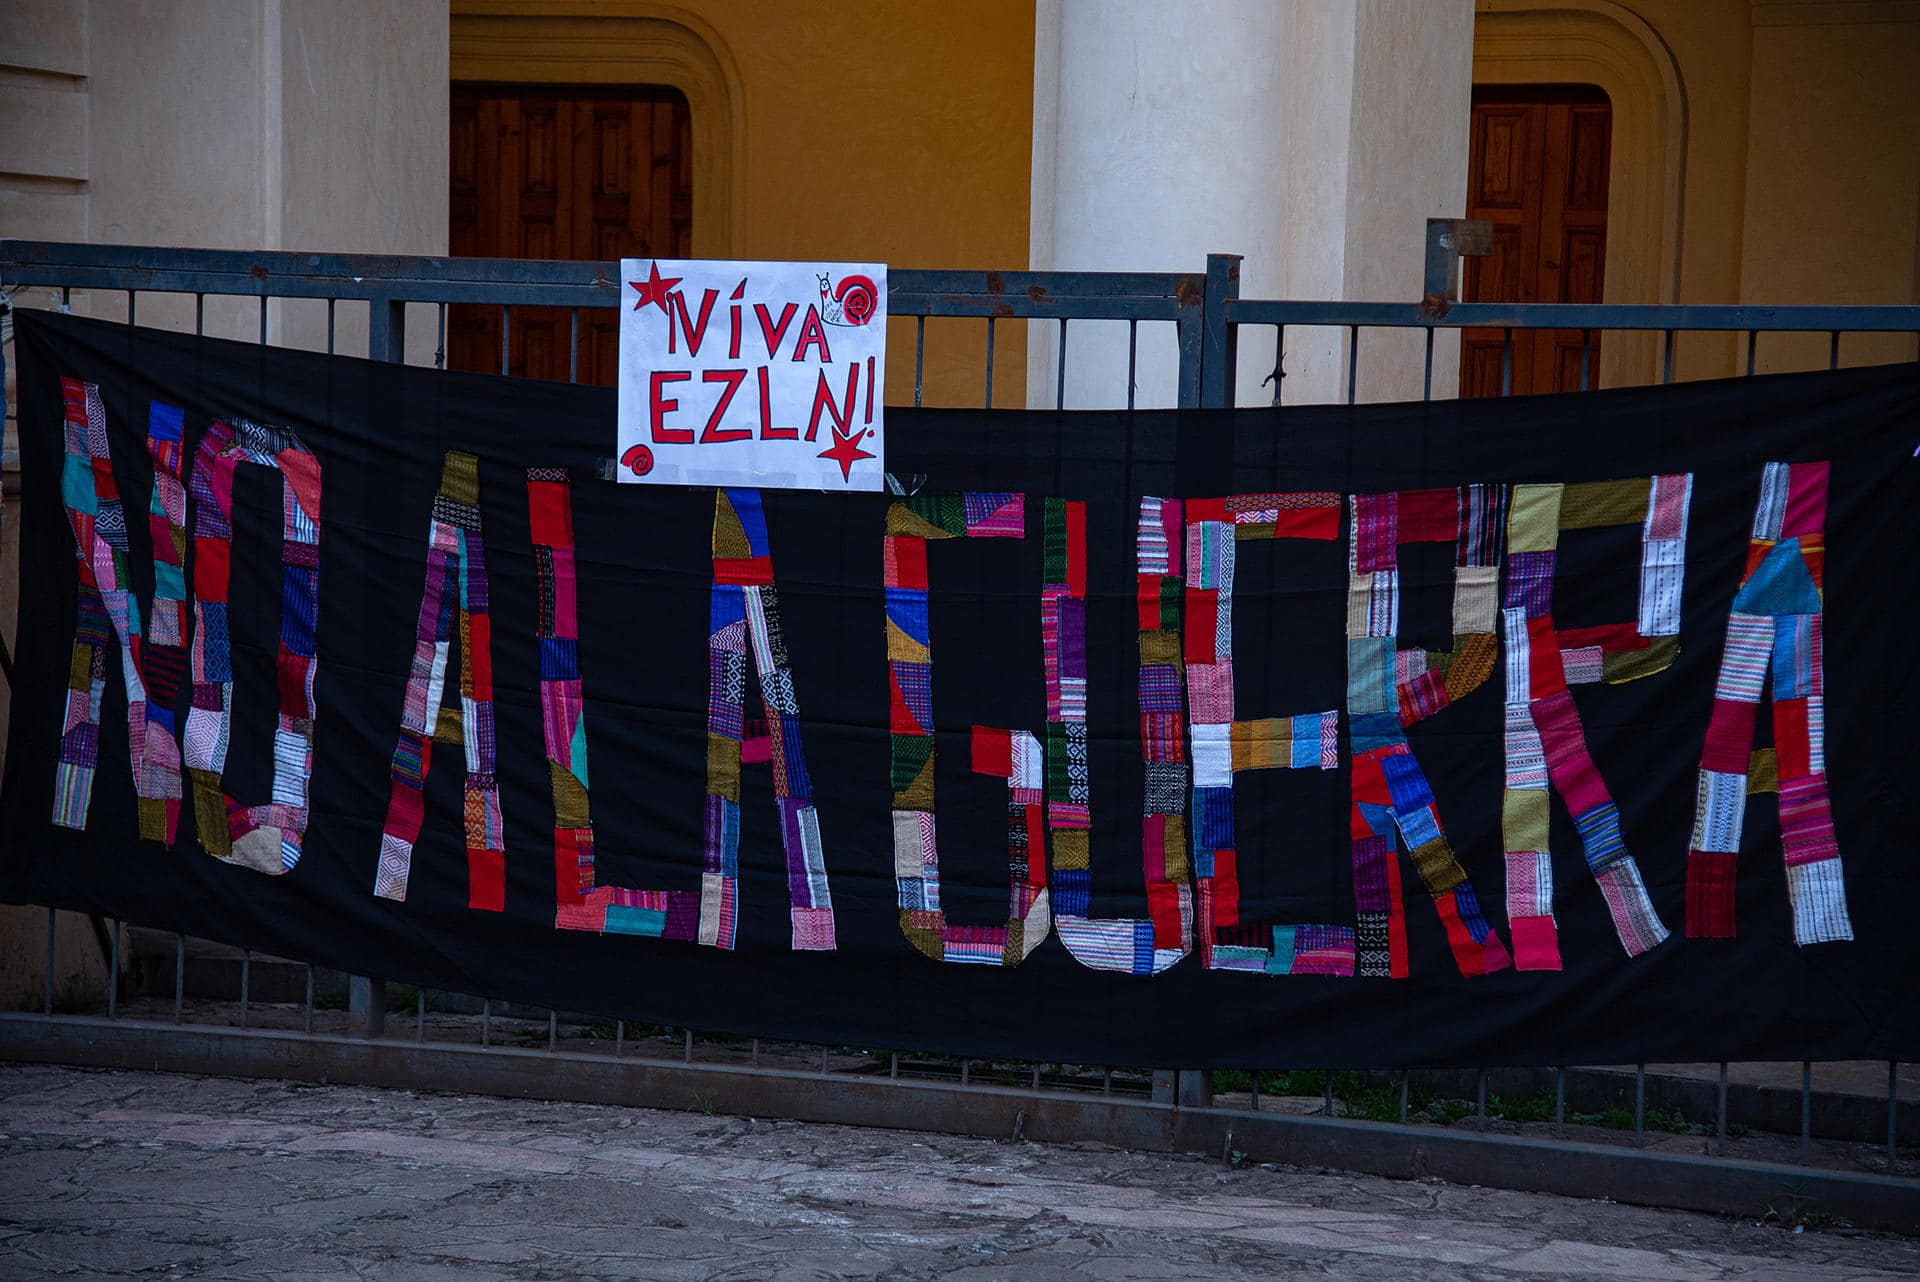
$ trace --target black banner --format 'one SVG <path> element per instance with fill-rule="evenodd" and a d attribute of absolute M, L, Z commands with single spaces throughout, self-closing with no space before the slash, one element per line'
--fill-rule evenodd
<path fill-rule="evenodd" d="M 0 827 L 0 895 L 127 919 L 393 980 L 680 1026 L 880 1047 L 1161 1066 L 1459 1065 L 1777 1058 L 1920 1058 L 1920 811 L 1913 776 L 1920 370 L 1915 365 L 1490 402 L 1126 414 L 890 410 L 887 466 L 901 494 L 856 496 L 614 485 L 611 391 L 396 367 L 21 312 L 22 611 Z"/>

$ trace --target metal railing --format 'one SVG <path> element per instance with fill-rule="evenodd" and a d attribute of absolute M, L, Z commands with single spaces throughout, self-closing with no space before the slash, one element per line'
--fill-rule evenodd
<path fill-rule="evenodd" d="M 54 992 L 57 915 L 48 909 L 47 980 L 40 1013 L 0 1015 L 0 1057 L 243 1073 L 687 1107 L 1039 1139 L 1101 1139 L 1130 1147 L 1211 1152 L 1228 1160 L 1292 1161 L 1713 1210 L 1753 1213 L 1781 1197 L 1885 1228 L 1920 1224 L 1920 1182 L 1902 1173 L 1900 1065 L 1887 1064 L 1882 1174 L 1870 1174 L 1858 1117 L 1849 1124 L 1856 1144 L 1838 1159 L 1817 1152 L 1812 1063 L 1801 1064 L 1797 1151 L 1743 1159 L 1728 1097 L 1736 1088 L 1764 1114 L 1765 1092 L 1731 1083 L 1728 1064 L 1718 1064 L 1709 1152 L 1690 1157 L 1648 1147 L 1651 1083 L 1662 1098 L 1678 1098 L 1671 1075 L 1554 1068 L 1549 1131 L 1543 1082 L 1490 1066 L 1448 1086 L 1457 1108 L 1413 1107 L 1420 1074 L 1394 1064 L 1356 1065 L 1352 1080 L 1321 1073 L 1315 1114 L 1275 1111 L 1261 1071 L 1248 1073 L 1244 1104 L 1201 1073 L 1108 1066 L 1018 1064 L 829 1048 L 738 1044 L 680 1029 L 632 1037 L 625 1021 L 583 1022 L 548 1010 L 542 1050 L 535 1018 L 530 1045 L 499 1045 L 495 1003 L 415 994 L 412 1036 L 387 1034 L 384 986 L 359 980 L 337 1019 L 308 972 L 304 1003 L 276 1010 L 284 1028 L 260 1028 L 251 954 L 241 954 L 236 999 L 217 1010 L 219 1025 L 187 1022 L 187 939 L 176 937 L 171 1005 L 129 1015 L 121 998 L 122 923 L 96 924 L 109 975 L 104 1014 L 63 1012 Z M 1233 405 L 1242 331 L 1274 330 L 1273 402 L 1279 404 L 1287 331 L 1322 326 L 1344 331 L 1344 399 L 1356 400 L 1363 331 L 1420 331 L 1424 336 L 1423 396 L 1434 394 L 1435 334 L 1466 328 L 1503 330 L 1501 393 L 1512 390 L 1513 331 L 1541 328 L 1582 331 L 1581 387 L 1593 385 L 1593 337 L 1622 330 L 1663 336 L 1659 381 L 1675 377 L 1675 334 L 1711 330 L 1745 335 L 1748 374 L 1762 333 L 1827 334 L 1827 365 L 1839 365 L 1843 333 L 1920 334 L 1920 307 L 1737 307 L 1458 303 L 1459 257 L 1487 251 L 1483 224 L 1430 220 L 1423 300 L 1408 304 L 1240 299 L 1238 256 L 1216 254 L 1196 273 L 890 271 L 889 314 L 914 324 L 914 405 L 925 402 L 929 320 L 984 324 L 982 404 L 991 409 L 1000 321 L 1054 326 L 1055 405 L 1065 407 L 1071 321 L 1127 323 L 1126 406 L 1133 408 L 1143 326 L 1171 328 L 1177 406 Z M 569 309 L 569 379 L 577 377 L 582 309 L 619 307 L 620 280 L 613 264 L 208 251 L 0 241 L 0 284 L 17 305 L 69 303 L 77 290 L 124 298 L 127 323 L 140 323 L 143 295 L 190 296 L 196 333 L 206 329 L 208 300 L 258 300 L 257 341 L 274 338 L 273 318 L 303 299 L 325 303 L 324 351 L 335 351 L 340 306 L 365 307 L 366 353 L 377 360 L 407 361 L 409 325 L 431 319 L 434 349 L 413 343 L 415 356 L 444 366 L 450 305 L 500 307 L 502 372 L 510 368 L 515 307 Z M 1580 1099 L 1618 1099 L 1622 1135 L 1631 1090 L 1631 1145 L 1571 1139 Z M 1534 1132 L 1500 1121 L 1500 1089 L 1534 1091 Z M 459 1041 L 428 1036 L 430 1007 L 452 1004 Z M 1369 1102 L 1373 1120 L 1338 1115 L 1337 1099 Z M 560 1028 L 611 1033 L 561 1039 Z"/>

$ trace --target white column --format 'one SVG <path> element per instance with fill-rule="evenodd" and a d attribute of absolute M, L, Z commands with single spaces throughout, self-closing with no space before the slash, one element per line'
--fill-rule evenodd
<path fill-rule="evenodd" d="M 1421 293 L 1425 218 L 1463 213 L 1471 78 L 1472 0 L 1208 0 L 1171 5 L 1122 0 L 1040 0 L 1037 11 L 1031 249 L 1035 269 L 1200 271 L 1210 250 L 1243 254 L 1242 297 L 1416 301 Z M 1069 330 L 1065 401 L 1070 408 L 1112 407 L 1126 403 L 1126 325 L 1077 321 Z M 1330 330 L 1288 330 L 1285 391 L 1288 403 L 1345 398 L 1348 352 L 1344 334 Z M 1418 334 L 1363 337 L 1357 384 L 1361 400 L 1419 396 L 1424 352 Z M 1171 326 L 1141 326 L 1137 405 L 1173 405 L 1177 370 Z M 1242 330 L 1236 399 L 1243 405 L 1271 402 L 1274 330 Z M 1029 403 L 1039 408 L 1056 403 L 1057 325 L 1035 324 L 1029 338 Z M 1452 395 L 1457 373 L 1457 344 L 1436 345 L 1434 394 Z"/>

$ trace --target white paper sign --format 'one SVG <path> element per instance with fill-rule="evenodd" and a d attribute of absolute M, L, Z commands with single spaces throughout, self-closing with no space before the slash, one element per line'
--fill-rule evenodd
<path fill-rule="evenodd" d="M 885 264 L 623 259 L 623 294 L 618 391 L 617 479 L 632 483 L 878 492 L 883 488 L 885 351 L 887 283 Z"/>

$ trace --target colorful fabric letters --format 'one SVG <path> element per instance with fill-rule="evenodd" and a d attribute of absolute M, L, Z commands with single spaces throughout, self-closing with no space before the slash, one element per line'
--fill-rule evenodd
<path fill-rule="evenodd" d="M 1823 619 L 1826 509 L 1829 463 L 1774 463 L 1766 464 L 1752 529 L 1746 568 L 1729 616 L 1723 655 L 1701 762 L 1686 889 L 1686 932 L 1689 937 L 1730 938 L 1735 935 L 1735 876 L 1748 792 L 1757 791 L 1752 777 L 1771 772 L 1776 782 L 1785 867 L 1796 945 L 1851 940 L 1853 934 L 1828 792 L 1824 737 Z M 1771 754 L 1752 752 L 1759 701 L 1770 677 L 1774 743 Z"/>
<path fill-rule="evenodd" d="M 471 908 L 498 912 L 504 908 L 505 844 L 497 776 L 488 582 L 479 508 L 478 463 L 473 454 L 448 451 L 429 523 L 427 569 L 399 735 L 392 761 L 390 801 L 383 833 L 374 894 L 394 900 L 405 900 L 412 854 L 422 826 L 425 788 L 434 741 L 463 747 L 465 756 L 464 817 Z M 456 618 L 460 649 L 459 706 L 442 705 Z"/>
<path fill-rule="evenodd" d="M 1012 493 L 968 493 L 905 498 L 888 506 L 884 540 L 886 632 L 890 689 L 891 770 L 894 871 L 902 932 L 915 948 L 937 961 L 1018 966 L 1050 932 L 1043 780 L 1046 769 L 1037 740 L 1029 732 L 973 727 L 971 746 L 973 771 L 1007 779 L 1009 894 L 1008 918 L 1003 926 L 967 926 L 949 922 L 941 906 L 934 806 L 934 735 L 931 640 L 928 619 L 927 541 L 957 538 L 1024 538 L 1024 498 Z M 1078 697 L 1084 718 L 1084 665 Z M 1066 779 L 1060 795 L 1071 797 L 1071 779 Z M 1080 761 L 1081 787 L 1085 788 L 1085 757 Z M 1064 546 L 1059 570 L 1065 579 Z"/>
<path fill-rule="evenodd" d="M 1042 589 L 1042 635 L 1047 678 L 1048 724 L 1047 759 L 1048 823 L 1052 844 L 1054 926 L 1067 949 L 1082 965 L 1133 974 L 1157 974 L 1187 955 L 1192 946 L 1193 892 L 1189 880 L 1185 811 L 1188 771 L 1185 748 L 1180 631 L 1183 539 L 1180 502 L 1149 497 L 1141 500 L 1136 547 L 1139 616 L 1139 728 L 1146 773 L 1143 824 L 1143 870 L 1150 913 L 1146 919 L 1091 917 L 1089 770 L 1087 730 L 1086 504 L 1050 498 L 1045 503 L 1046 582 Z"/>
<path fill-rule="evenodd" d="M 1185 504 L 1184 547 L 1186 570 L 1183 655 L 1186 669 L 1193 771 L 1191 818 L 1202 961 L 1208 968 L 1282 974 L 1352 975 L 1356 937 L 1352 927 L 1327 925 L 1261 925 L 1241 921 L 1232 778 L 1237 771 L 1260 768 L 1335 769 L 1338 763 L 1338 712 L 1331 710 L 1274 719 L 1236 720 L 1233 679 L 1232 604 L 1237 542 L 1295 538 L 1330 540 L 1340 537 L 1341 505 L 1338 493 L 1249 494 Z"/>

